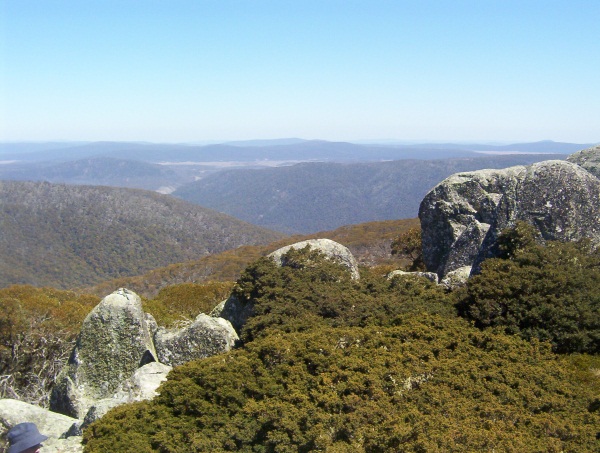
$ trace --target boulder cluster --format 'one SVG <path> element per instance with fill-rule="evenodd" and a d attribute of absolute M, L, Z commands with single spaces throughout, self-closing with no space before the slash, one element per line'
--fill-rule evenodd
<path fill-rule="evenodd" d="M 50 438 L 45 444 L 44 451 L 81 451 L 81 433 L 85 427 L 102 416 L 112 408 L 122 404 L 151 399 L 157 394 L 156 390 L 172 368 L 189 361 L 203 358 L 231 350 L 238 338 L 237 333 L 228 321 L 201 314 L 187 326 L 177 329 L 167 329 L 159 327 L 151 315 L 143 312 L 141 298 L 132 291 L 121 288 L 103 299 L 85 318 L 70 358 L 57 379 L 51 395 L 50 411 L 15 400 L 0 400 L 0 420 L 6 428 L 24 421 L 38 422 L 38 428 Z"/>

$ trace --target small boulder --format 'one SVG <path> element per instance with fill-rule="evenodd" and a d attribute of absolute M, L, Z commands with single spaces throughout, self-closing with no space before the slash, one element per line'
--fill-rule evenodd
<path fill-rule="evenodd" d="M 446 274 L 446 276 L 439 283 L 446 288 L 451 290 L 465 285 L 469 279 L 472 269 L 470 266 L 464 266 L 457 269 Z"/>
<path fill-rule="evenodd" d="M 88 425 L 102 417 L 111 409 L 120 405 L 134 402 L 152 399 L 159 394 L 156 391 L 162 382 L 167 380 L 167 376 L 173 367 L 157 362 L 151 362 L 136 370 L 131 378 L 123 382 L 119 390 L 114 393 L 112 397 L 94 401 L 92 406 L 88 410 L 81 424 L 76 427 L 80 432 L 85 429 Z"/>
<path fill-rule="evenodd" d="M 387 275 L 387 279 L 389 280 L 395 277 L 400 276 L 412 276 L 421 277 L 425 278 L 434 283 L 438 284 L 438 275 L 433 272 L 408 272 L 400 270 L 394 270 Z"/>
<path fill-rule="evenodd" d="M 25 422 L 30 422 L 35 423 L 41 433 L 47 436 L 58 439 L 71 428 L 72 424 L 78 421 L 76 419 L 65 415 L 50 411 L 46 409 L 14 399 L 0 399 L 0 424 L 9 429 L 17 424 Z"/>
<path fill-rule="evenodd" d="M 159 328 L 154 339 L 159 362 L 172 366 L 176 366 L 194 360 L 205 358 L 231 350 L 239 338 L 235 330 L 229 321 L 219 317 L 213 317 L 201 313 L 190 325 L 181 329 L 171 329 Z"/>
<path fill-rule="evenodd" d="M 281 248 L 267 255 L 275 261 L 277 265 L 281 266 L 285 265 L 283 256 L 291 249 L 302 249 L 309 245 L 311 249 L 318 250 L 330 259 L 338 262 L 347 267 L 350 272 L 353 279 L 358 280 L 360 277 L 357 261 L 347 247 L 329 239 L 313 239 L 300 242 L 287 246 Z"/>

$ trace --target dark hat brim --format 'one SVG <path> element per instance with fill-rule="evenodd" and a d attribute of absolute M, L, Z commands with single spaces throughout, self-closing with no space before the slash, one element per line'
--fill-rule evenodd
<path fill-rule="evenodd" d="M 11 445 L 7 453 L 20 453 L 30 448 L 40 444 L 49 438 L 39 433 L 33 433 L 25 439 L 23 439 L 13 445 Z"/>

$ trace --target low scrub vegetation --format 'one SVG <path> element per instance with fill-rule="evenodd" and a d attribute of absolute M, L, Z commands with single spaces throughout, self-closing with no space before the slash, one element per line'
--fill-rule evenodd
<path fill-rule="evenodd" d="M 600 330 L 590 319 L 598 319 L 596 255 L 586 244 L 539 244 L 520 229 L 504 235 L 504 257 L 486 262 L 480 275 L 472 279 L 465 288 L 450 294 L 423 278 L 398 276 L 390 280 L 376 270 L 361 269 L 361 281 L 352 280 L 344 269 L 309 249 L 289 252 L 286 267 L 276 267 L 269 259 L 260 259 L 247 268 L 232 290 L 242 302 L 254 304 L 255 311 L 241 332 L 243 347 L 229 353 L 177 367 L 160 389 L 160 396 L 153 401 L 116 408 L 84 432 L 85 452 L 124 451 L 200 452 L 209 451 L 285 452 L 312 451 L 404 451 L 408 452 L 491 451 L 597 452 L 600 435 L 600 360 L 596 346 Z M 501 308 L 484 309 L 499 300 Z"/>
<path fill-rule="evenodd" d="M 29 286 L 14 286 L 0 290 L 0 398 L 13 398 L 47 407 L 51 387 L 72 349 L 82 321 L 89 312 L 99 301 L 98 297 L 47 288 L 36 288 Z"/>

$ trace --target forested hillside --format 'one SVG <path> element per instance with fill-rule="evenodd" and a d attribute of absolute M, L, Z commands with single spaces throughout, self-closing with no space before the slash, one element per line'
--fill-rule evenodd
<path fill-rule="evenodd" d="M 409 264 L 405 255 L 390 256 L 391 244 L 395 238 L 411 229 L 419 228 L 419 219 L 401 219 L 344 226 L 335 230 L 308 235 L 288 237 L 266 245 L 245 246 L 204 257 L 200 259 L 153 269 L 145 274 L 109 280 L 83 290 L 101 296 L 108 294 L 117 288 L 125 287 L 147 297 L 154 297 L 160 290 L 169 286 L 184 283 L 200 283 L 212 281 L 229 282 L 237 280 L 245 268 L 253 261 L 283 246 L 308 239 L 327 238 L 343 244 L 350 250 L 360 264 L 369 266 L 386 265 L 396 268 Z"/>
<path fill-rule="evenodd" d="M 281 234 L 248 224 L 223 214 L 167 196 L 141 190 L 24 182 L 0 182 L 0 287 L 15 283 L 62 288 L 79 287 L 118 277 L 137 275 L 158 267 L 191 260 L 246 244 L 265 244 L 281 238 Z"/>
<path fill-rule="evenodd" d="M 165 166 L 145 162 L 106 157 L 92 157 L 65 162 L 46 161 L 42 162 L 17 162 L 0 166 L 0 180 L 41 181 L 56 183 L 91 185 L 102 185 L 118 187 L 139 188 L 149 190 L 156 190 L 161 187 L 174 185 L 181 178 L 179 173 Z"/>
<path fill-rule="evenodd" d="M 488 168 L 501 168 L 551 159 L 564 159 L 564 155 L 532 154 L 434 160 L 404 160 L 370 163 L 305 163 L 292 166 L 257 170 L 222 171 L 181 187 L 173 195 L 200 205 L 212 208 L 257 225 L 291 234 L 298 233 L 305 234 L 334 229 L 344 225 L 374 221 L 416 217 L 420 201 L 432 187 L 453 173 Z"/>

